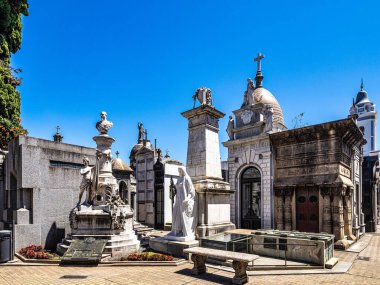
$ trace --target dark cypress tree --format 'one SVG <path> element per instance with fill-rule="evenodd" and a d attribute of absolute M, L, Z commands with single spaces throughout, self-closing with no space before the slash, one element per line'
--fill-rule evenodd
<path fill-rule="evenodd" d="M 7 149 L 8 142 L 19 135 L 27 132 L 21 127 L 20 110 L 20 93 L 16 89 L 21 83 L 21 79 L 17 78 L 17 75 L 22 69 L 15 69 L 10 66 L 10 62 L 11 54 L 16 53 L 21 47 L 21 39 L 22 23 L 21 19 L 22 15 L 28 16 L 28 5 L 27 0 L 0 0 L 0 148 Z"/>

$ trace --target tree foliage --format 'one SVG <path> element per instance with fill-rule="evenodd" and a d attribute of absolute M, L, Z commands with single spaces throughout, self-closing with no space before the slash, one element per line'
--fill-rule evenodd
<path fill-rule="evenodd" d="M 15 89 L 21 84 L 21 80 L 16 76 L 22 69 L 13 69 L 10 65 L 11 54 L 17 52 L 21 47 L 22 15 L 28 16 L 28 5 L 27 0 L 0 0 L 0 148 L 6 149 L 9 141 L 15 137 L 26 132 L 21 126 L 20 111 L 20 93 Z"/>

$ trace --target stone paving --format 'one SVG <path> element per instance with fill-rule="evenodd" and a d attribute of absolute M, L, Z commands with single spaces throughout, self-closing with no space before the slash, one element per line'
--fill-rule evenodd
<path fill-rule="evenodd" d="M 200 276 L 193 276 L 191 273 L 192 264 L 186 263 L 177 267 L 165 266 L 107 266 L 103 265 L 96 267 L 75 267 L 45 266 L 0 266 L 0 284 L 18 284 L 22 285 L 27 284 L 35 285 L 56 284 L 87 284 L 91 285 L 110 284 L 158 284 L 162 285 L 167 284 L 173 285 L 178 284 L 231 284 L 231 279 L 234 273 L 215 268 L 208 268 L 207 273 Z M 369 244 L 364 250 L 359 253 L 347 252 L 335 252 L 341 261 L 350 262 L 354 263 L 348 272 L 343 274 L 310 274 L 311 270 L 305 271 L 299 270 L 297 274 L 289 275 L 270 275 L 250 276 L 250 280 L 249 284 L 289 284 L 293 285 L 298 284 L 332 284 L 336 285 L 343 284 L 358 284 L 363 285 L 376 284 L 380 284 L 380 233 L 372 234 Z"/>

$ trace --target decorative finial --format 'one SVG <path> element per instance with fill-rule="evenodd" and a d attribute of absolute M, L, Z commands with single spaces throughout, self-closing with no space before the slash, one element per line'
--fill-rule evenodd
<path fill-rule="evenodd" d="M 194 101 L 193 108 L 193 109 L 195 108 L 197 99 L 199 99 L 198 100 L 202 106 L 205 105 L 213 106 L 212 93 L 211 89 L 206 87 L 201 87 L 196 90 L 194 95 L 192 97 Z"/>
<path fill-rule="evenodd" d="M 148 131 L 146 128 L 144 133 L 145 137 L 146 142 L 148 139 Z"/>
<path fill-rule="evenodd" d="M 120 151 L 116 151 L 115 153 L 118 159 L 120 153 L 118 152 Z"/>
<path fill-rule="evenodd" d="M 256 83 L 256 88 L 262 87 L 263 76 L 261 70 L 261 60 L 266 56 L 259 52 L 256 58 L 254 58 L 254 61 L 257 62 L 257 70 L 255 79 Z"/>
<path fill-rule="evenodd" d="M 165 158 L 170 158 L 169 151 L 167 148 L 166 151 Z"/>
<path fill-rule="evenodd" d="M 361 91 L 363 91 L 364 87 L 363 82 L 363 78 L 361 78 L 361 87 L 360 85 Z"/>
<path fill-rule="evenodd" d="M 264 55 L 259 52 L 256 58 L 254 58 L 254 61 L 257 62 L 257 72 L 261 72 L 261 61 L 264 57 L 265 59 L 265 55 Z"/>
<path fill-rule="evenodd" d="M 60 142 L 58 143 L 62 142 L 63 137 L 62 136 L 59 131 L 60 129 L 59 125 L 58 127 L 57 125 L 56 130 L 57 130 L 55 135 L 53 136 L 54 140 L 54 142 Z"/>

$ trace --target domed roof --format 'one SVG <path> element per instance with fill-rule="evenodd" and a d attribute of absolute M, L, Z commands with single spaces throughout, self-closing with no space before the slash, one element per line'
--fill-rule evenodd
<path fill-rule="evenodd" d="M 121 158 L 117 158 L 112 160 L 112 169 L 115 170 L 129 171 L 131 172 L 133 171 L 129 166 L 128 164 L 124 162 Z"/>
<path fill-rule="evenodd" d="M 139 143 L 135 145 L 134 146 L 131 151 L 130 154 L 130 159 L 134 158 L 136 154 L 143 146 L 143 144 L 141 143 Z"/>
<path fill-rule="evenodd" d="M 282 124 L 284 124 L 284 122 L 282 110 L 278 102 L 271 92 L 266 89 L 262 87 L 257 87 L 252 94 L 253 98 L 254 105 L 256 104 L 260 104 L 271 105 L 273 109 L 274 113 L 273 114 L 273 121 L 278 122 Z"/>

